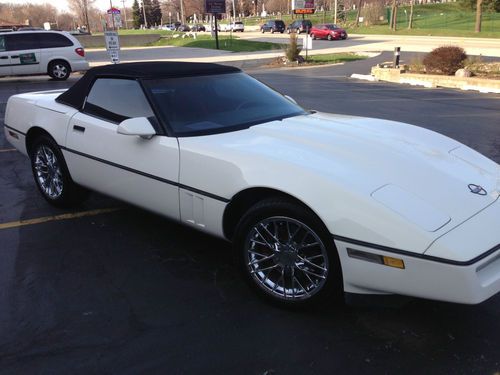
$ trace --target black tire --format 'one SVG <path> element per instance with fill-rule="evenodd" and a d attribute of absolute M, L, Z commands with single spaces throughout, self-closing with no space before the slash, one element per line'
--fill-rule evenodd
<path fill-rule="evenodd" d="M 62 81 L 68 79 L 71 73 L 71 69 L 70 65 L 66 62 L 61 60 L 51 62 L 48 66 L 48 73 L 51 78 L 58 81 Z"/>
<path fill-rule="evenodd" d="M 311 33 L 311 36 L 313 40 L 316 40 L 316 35 L 313 33 Z"/>
<path fill-rule="evenodd" d="M 33 176 L 36 184 L 43 197 L 51 204 L 57 207 L 71 207 L 77 205 L 85 200 L 88 196 L 88 190 L 74 183 L 71 177 L 62 154 L 58 146 L 54 140 L 48 136 L 44 135 L 37 138 L 30 147 L 30 157 Z"/>
<path fill-rule="evenodd" d="M 332 41 L 333 39 L 331 35 L 332 34 L 328 34 L 327 39 L 328 41 Z"/>
<path fill-rule="evenodd" d="M 275 30 L 273 29 L 271 29 L 271 33 L 274 34 L 275 32 Z"/>
<path fill-rule="evenodd" d="M 262 34 L 266 33 L 265 32 L 264 28 L 262 28 L 261 31 Z"/>
<path fill-rule="evenodd" d="M 261 201 L 250 208 L 240 221 L 235 231 L 234 245 L 238 255 L 241 268 L 246 280 L 264 298 L 282 307 L 298 308 L 314 305 L 319 302 L 336 303 L 343 301 L 343 282 L 339 258 L 331 235 L 319 218 L 307 208 L 283 198 L 272 198 Z M 303 239 L 298 243 L 299 238 Z"/>

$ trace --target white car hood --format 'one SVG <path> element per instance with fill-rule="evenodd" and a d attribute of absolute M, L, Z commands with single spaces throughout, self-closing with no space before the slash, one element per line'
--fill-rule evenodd
<path fill-rule="evenodd" d="M 383 120 L 316 113 L 312 115 L 289 118 L 277 123 L 253 127 L 251 131 L 273 146 L 275 153 L 286 153 L 283 157 L 302 158 L 314 168 L 320 168 L 325 173 L 345 177 L 346 187 L 356 189 L 360 188 L 382 204 L 409 219 L 405 214 L 404 201 L 413 199 L 415 204 L 419 201 L 430 208 L 421 207 L 423 212 L 434 216 L 428 218 L 431 222 L 439 218 L 438 222 L 428 225 L 419 218 L 420 226 L 429 231 L 435 231 L 450 221 L 462 222 L 498 199 L 500 170 L 497 164 L 469 148 L 449 138 L 416 126 Z M 470 183 L 485 189 L 486 195 L 473 194 L 469 188 Z M 386 195 L 380 192 L 385 190 L 393 192 Z M 409 193 L 406 200 L 402 191 Z M 394 200 L 389 197 L 393 194 Z"/>

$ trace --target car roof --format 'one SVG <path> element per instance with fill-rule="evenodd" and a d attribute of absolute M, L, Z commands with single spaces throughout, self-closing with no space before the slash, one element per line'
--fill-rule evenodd
<path fill-rule="evenodd" d="M 139 62 L 133 63 L 111 64 L 92 68 L 86 72 L 84 76 L 65 92 L 57 97 L 56 101 L 78 109 L 82 108 L 86 96 L 91 86 L 96 78 L 115 78 L 138 79 L 154 79 L 195 76 L 241 72 L 239 68 L 224 65 L 209 63 L 175 62 Z"/>
<path fill-rule="evenodd" d="M 14 35 L 18 34 L 35 33 L 39 34 L 40 33 L 53 33 L 62 34 L 66 36 L 70 33 L 65 31 L 53 30 L 36 29 L 32 29 L 30 30 L 22 30 L 12 31 L 2 32 L 0 29 L 0 34 L 5 34 Z"/>

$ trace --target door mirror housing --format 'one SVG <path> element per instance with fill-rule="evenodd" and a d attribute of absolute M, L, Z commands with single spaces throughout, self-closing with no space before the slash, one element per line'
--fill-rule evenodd
<path fill-rule="evenodd" d="M 139 136 L 146 139 L 149 139 L 156 135 L 156 132 L 149 120 L 145 117 L 139 117 L 127 119 L 123 121 L 118 125 L 117 130 L 117 134 Z"/>

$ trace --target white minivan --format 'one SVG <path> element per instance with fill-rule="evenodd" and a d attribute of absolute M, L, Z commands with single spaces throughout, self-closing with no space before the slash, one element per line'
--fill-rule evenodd
<path fill-rule="evenodd" d="M 66 80 L 69 76 L 71 72 L 88 70 L 89 65 L 85 58 L 85 53 L 83 47 L 75 37 L 66 32 L 54 31 L 32 30 L 34 31 L 17 31 L 0 33 L 0 76 L 43 74 L 47 74 L 55 80 Z"/>

